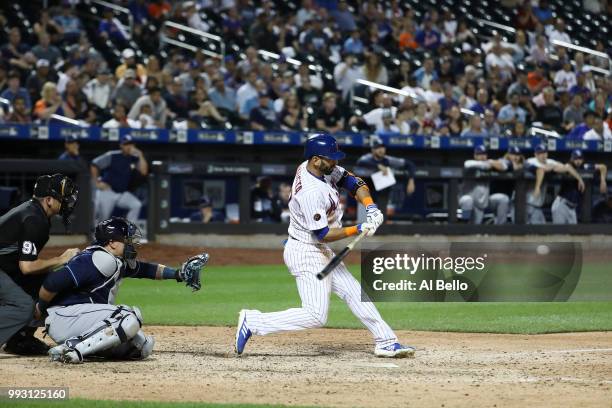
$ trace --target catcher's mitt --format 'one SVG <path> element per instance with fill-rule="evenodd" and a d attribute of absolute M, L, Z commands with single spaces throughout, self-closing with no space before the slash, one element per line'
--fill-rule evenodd
<path fill-rule="evenodd" d="M 178 278 L 179 282 L 185 282 L 187 287 L 191 287 L 193 291 L 200 290 L 201 286 L 200 274 L 201 270 L 207 263 L 209 259 L 209 255 L 206 253 L 205 253 L 191 257 L 186 261 L 182 265 L 180 269 L 178 274 Z"/>

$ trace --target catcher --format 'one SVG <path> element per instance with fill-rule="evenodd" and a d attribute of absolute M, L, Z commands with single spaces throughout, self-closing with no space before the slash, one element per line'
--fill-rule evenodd
<path fill-rule="evenodd" d="M 35 314 L 38 319 L 46 316 L 45 324 L 46 332 L 58 345 L 49 350 L 50 360 L 68 363 L 81 363 L 87 356 L 137 360 L 146 358 L 151 354 L 155 339 L 142 331 L 142 317 L 139 308 L 113 304 L 122 278 L 175 279 L 179 282 L 183 282 L 194 291 L 201 289 L 200 270 L 208 262 L 208 254 L 197 255 L 189 259 L 177 270 L 158 264 L 136 261 L 136 247 L 139 243 L 140 233 L 137 227 L 126 219 L 113 217 L 99 223 L 96 227 L 94 244 L 78 254 L 64 267 L 48 275 L 40 289 Z"/>

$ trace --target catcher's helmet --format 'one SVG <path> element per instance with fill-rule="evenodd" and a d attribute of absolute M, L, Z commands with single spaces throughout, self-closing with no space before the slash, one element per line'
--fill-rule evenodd
<path fill-rule="evenodd" d="M 136 246 L 140 244 L 141 233 L 138 227 L 130 221 L 120 217 L 113 217 L 99 223 L 96 227 L 95 232 L 95 245 L 103 246 L 107 245 L 110 241 L 117 241 L 125 243 L 122 257 L 128 264 L 129 268 L 134 268 L 136 264 L 137 251 Z"/>
<path fill-rule="evenodd" d="M 69 217 L 74 209 L 78 199 L 78 187 L 74 184 L 70 178 L 58 173 L 53 175 L 44 175 L 37 178 L 34 188 L 33 195 L 35 198 L 52 197 L 61 203 L 60 211 L 59 213 L 63 218 L 65 225 L 68 225 L 69 221 Z"/>
<path fill-rule="evenodd" d="M 315 134 L 307 139 L 305 146 L 304 156 L 307 160 L 314 156 L 318 156 L 334 160 L 340 160 L 344 158 L 345 154 L 339 150 L 335 138 L 328 134 Z"/>

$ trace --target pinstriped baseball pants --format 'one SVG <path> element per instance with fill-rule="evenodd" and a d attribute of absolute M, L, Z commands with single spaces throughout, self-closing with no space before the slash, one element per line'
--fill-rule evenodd
<path fill-rule="evenodd" d="M 320 327 L 325 325 L 328 315 L 331 291 L 339 296 L 348 306 L 352 312 L 368 329 L 372 334 L 377 346 L 382 347 L 395 343 L 397 338 L 390 326 L 384 321 L 372 302 L 362 302 L 360 284 L 347 269 L 344 263 L 340 264 L 328 277 L 322 280 L 317 279 L 316 274 L 333 258 L 334 254 L 330 248 L 323 244 L 307 244 L 299 242 L 293 239 L 289 239 L 284 250 L 284 260 L 291 274 L 295 277 L 298 290 L 302 303 L 302 307 L 289 309 L 284 311 L 268 313 L 263 313 L 257 310 L 247 310 L 246 315 L 247 326 L 254 334 L 263 335 L 286 331 L 292 331 Z"/>

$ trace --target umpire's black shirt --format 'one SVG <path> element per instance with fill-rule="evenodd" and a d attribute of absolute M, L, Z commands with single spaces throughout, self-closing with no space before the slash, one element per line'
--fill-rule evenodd
<path fill-rule="evenodd" d="M 32 199 L 12 209 L 0 218 L 0 269 L 9 275 L 27 293 L 33 297 L 37 297 L 40 286 L 46 274 L 28 275 L 23 275 L 18 265 L 19 261 L 34 261 L 38 259 L 38 255 L 49 239 L 50 221 L 38 200 Z"/>

